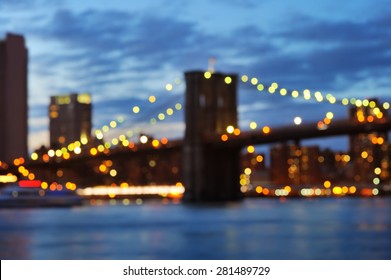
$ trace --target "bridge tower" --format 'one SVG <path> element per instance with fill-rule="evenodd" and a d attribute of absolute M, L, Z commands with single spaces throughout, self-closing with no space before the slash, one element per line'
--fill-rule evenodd
<path fill-rule="evenodd" d="M 185 120 L 186 126 L 183 150 L 183 169 L 184 183 L 186 190 L 184 199 L 191 202 L 214 201 L 226 201 L 237 200 L 242 198 L 239 185 L 240 169 L 240 147 L 228 147 L 220 142 L 210 141 L 226 131 L 226 127 L 230 125 L 237 127 L 237 76 L 220 73 L 206 73 L 199 71 L 185 72 L 186 88 Z"/>

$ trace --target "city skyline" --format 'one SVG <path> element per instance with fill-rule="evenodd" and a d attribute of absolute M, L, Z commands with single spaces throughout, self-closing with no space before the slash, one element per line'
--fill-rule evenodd
<path fill-rule="evenodd" d="M 387 22 L 390 9 L 383 0 L 375 6 L 369 0 L 352 4 L 327 1 L 316 6 L 305 1 L 300 1 L 290 4 L 286 1 L 260 3 L 256 1 L 224 3 L 220 1 L 213 3 L 202 1 L 195 3 L 184 1 L 172 3 L 167 1 L 132 3 L 132 8 L 119 1 L 112 1 L 110 8 L 103 1 L 93 2 L 60 1 L 56 3 L 36 0 L 32 1 L 3 1 L 0 8 L 8 12 L 1 15 L 2 33 L 9 32 L 24 34 L 30 53 L 29 68 L 30 150 L 38 148 L 43 138 L 49 140 L 47 107 L 50 100 L 49 96 L 61 93 L 86 91 L 91 93 L 94 104 L 94 128 L 98 128 L 112 119 L 113 115 L 128 117 L 132 123 L 132 104 L 142 107 L 148 103 L 148 96 L 155 95 L 160 103 L 171 96 L 181 98 L 184 92 L 183 71 L 195 69 L 207 70 L 209 57 L 216 57 L 215 70 L 255 76 L 267 83 L 276 82 L 284 87 L 292 89 L 330 92 L 339 97 L 377 97 L 382 101 L 390 101 L 388 97 L 391 87 L 388 77 L 391 70 L 386 61 L 389 56 Z M 242 127 L 254 120 L 264 125 L 290 124 L 295 116 L 300 116 L 306 122 L 331 110 L 341 118 L 347 115 L 346 108 L 326 106 L 280 98 L 277 103 L 266 94 L 259 98 L 253 96 L 254 90 L 243 84 L 239 88 L 239 122 Z M 181 116 L 168 121 L 162 130 L 174 135 L 180 135 L 184 132 Z M 182 79 L 182 84 L 167 94 L 164 88 L 167 83 L 171 83 L 178 77 Z M 284 110 L 284 118 L 276 118 L 276 112 Z M 315 109 L 320 115 L 312 116 Z"/>

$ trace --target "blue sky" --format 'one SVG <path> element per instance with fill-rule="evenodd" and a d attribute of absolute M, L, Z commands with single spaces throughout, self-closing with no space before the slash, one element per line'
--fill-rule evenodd
<path fill-rule="evenodd" d="M 209 57 L 216 57 L 215 70 L 260 78 L 265 83 L 277 82 L 281 87 L 300 90 L 309 89 L 313 92 L 331 93 L 338 97 L 377 97 L 382 101 L 391 101 L 391 6 L 387 0 L 327 1 L 295 0 L 233 0 L 229 1 L 185 0 L 178 1 L 156 0 L 131 1 L 119 0 L 104 1 L 48 0 L 0 0 L 0 37 L 4 37 L 6 32 L 21 34 L 25 36 L 29 52 L 29 101 L 30 149 L 36 148 L 48 142 L 48 125 L 47 108 L 50 95 L 71 92 L 91 92 L 94 104 L 94 127 L 98 128 L 118 116 L 125 117 L 124 130 L 138 125 L 152 133 L 180 137 L 183 130 L 182 115 L 178 114 L 152 129 L 136 123 L 143 115 L 134 116 L 131 109 L 135 105 L 140 106 L 142 112 L 157 110 L 170 102 L 179 101 L 183 98 L 184 84 L 176 86 L 172 92 L 165 91 L 165 85 L 183 77 L 183 70 L 207 70 Z M 241 85 L 239 89 L 240 123 L 244 130 L 253 119 L 260 125 L 279 125 L 291 123 L 295 116 L 301 116 L 305 122 L 323 119 L 326 112 L 333 111 L 338 119 L 348 116 L 345 107 L 283 97 L 258 92 L 248 85 Z M 147 97 L 152 94 L 159 100 L 153 105 L 148 104 Z M 345 140 L 336 139 L 343 146 Z"/>

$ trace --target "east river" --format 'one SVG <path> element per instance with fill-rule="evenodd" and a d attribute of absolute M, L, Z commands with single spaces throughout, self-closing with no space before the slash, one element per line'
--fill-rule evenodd
<path fill-rule="evenodd" d="M 363 198 L 355 197 L 351 198 L 285 199 L 246 199 L 242 202 L 223 204 L 190 205 L 157 200 L 147 200 L 142 203 L 125 205 L 113 205 L 109 204 L 68 208 L 0 209 L 0 259 L 114 259 L 279 259 L 391 259 L 391 197 Z"/>

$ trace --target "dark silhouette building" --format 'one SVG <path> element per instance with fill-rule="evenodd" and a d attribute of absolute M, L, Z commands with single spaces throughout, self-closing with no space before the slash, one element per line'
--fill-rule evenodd
<path fill-rule="evenodd" d="M 28 51 L 25 45 L 25 41 L 23 36 L 11 34 L 7 34 L 5 40 L 0 41 L 0 160 L 8 162 L 12 162 L 15 158 L 27 156 L 28 144 L 28 124 L 27 85 Z"/>
<path fill-rule="evenodd" d="M 91 116 L 92 109 L 91 102 L 91 96 L 87 93 L 78 94 L 72 93 L 73 94 L 58 96 L 52 96 L 49 109 L 50 124 L 50 143 L 51 147 L 57 148 L 65 146 L 76 141 L 88 141 L 90 138 L 92 125 Z"/>

